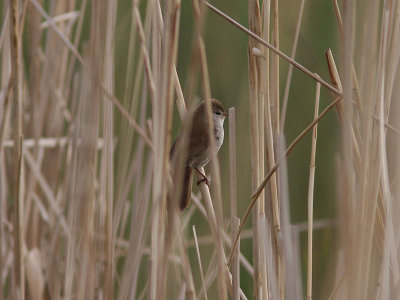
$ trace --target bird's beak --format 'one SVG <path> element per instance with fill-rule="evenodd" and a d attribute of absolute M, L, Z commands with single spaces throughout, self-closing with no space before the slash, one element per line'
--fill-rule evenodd
<path fill-rule="evenodd" d="M 227 112 L 223 112 L 223 116 L 226 117 L 228 116 L 228 113 Z"/>

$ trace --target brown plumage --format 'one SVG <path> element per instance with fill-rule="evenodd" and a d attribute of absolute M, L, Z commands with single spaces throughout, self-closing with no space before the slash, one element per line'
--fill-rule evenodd
<path fill-rule="evenodd" d="M 183 172 L 183 179 L 181 192 L 179 194 L 179 206 L 182 211 L 189 206 L 190 202 L 193 177 L 193 170 L 203 167 L 209 162 L 211 155 L 210 150 L 210 144 L 208 130 L 208 124 L 206 112 L 206 102 L 202 101 L 194 111 L 192 116 L 192 120 L 186 123 L 192 123 L 190 133 L 185 133 L 185 127 L 181 132 L 175 141 L 171 149 L 170 155 L 173 183 L 174 187 L 181 186 L 176 182 L 177 180 L 175 172 L 181 168 Z M 216 141 L 217 151 L 219 150 L 223 142 L 224 134 L 223 123 L 226 116 L 227 115 L 220 101 L 212 98 L 212 117 L 214 124 L 214 134 Z M 183 142 L 183 136 L 185 135 L 189 137 L 186 146 Z M 184 152 L 186 153 L 185 158 L 181 158 L 179 154 Z M 188 147 L 186 151 L 183 151 L 184 147 Z M 183 162 L 184 166 L 180 166 L 180 162 Z M 206 182 L 206 177 L 202 174 L 205 179 Z M 184 126 L 191 126 L 188 124 Z"/>

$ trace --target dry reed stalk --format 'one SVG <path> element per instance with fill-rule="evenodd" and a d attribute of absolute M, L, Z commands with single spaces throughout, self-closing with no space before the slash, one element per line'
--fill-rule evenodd
<path fill-rule="evenodd" d="M 220 283 L 225 280 L 225 273 L 229 274 L 229 270 L 225 270 L 225 256 L 221 239 L 219 236 L 220 226 L 218 225 L 216 215 L 212 204 L 209 190 L 208 186 L 203 183 L 199 187 L 206 205 L 206 209 L 204 213 L 207 217 L 212 230 L 216 245 L 219 259 L 219 272 L 223 274 L 223 277 L 220 276 Z M 199 47 L 198 51 L 200 54 L 202 63 L 201 63 L 203 78 L 203 82 L 207 82 L 209 81 L 207 73 L 208 73 L 205 58 L 204 46 L 200 34 L 201 22 L 197 24 L 197 47 Z M 178 94 L 177 104 L 180 115 L 182 120 L 185 113 L 185 106 L 183 95 L 178 79 L 176 72 L 175 75 L 175 88 Z M 209 84 L 204 83 L 204 91 L 206 94 L 210 94 L 209 89 Z M 219 290 L 223 298 L 226 292 L 226 288 L 220 286 Z M 201 18 L 199 10 L 200 8 L 195 6 L 195 10 L 197 15 L 198 20 L 202 19 Z M 192 71 L 192 79 L 194 73 Z M 215 158 L 211 161 L 215 161 Z M 243 292 L 241 296 L 244 296 Z M 215 169 L 212 170 L 215 172 Z M 229 277 L 226 278 L 229 280 Z M 218 186 L 216 189 L 218 190 Z"/>
<path fill-rule="evenodd" d="M 113 290 L 114 270 L 114 237 L 115 231 L 113 227 L 114 177 L 114 143 L 113 138 L 114 134 L 113 117 L 113 105 L 105 96 L 103 99 L 103 125 L 104 147 L 101 158 L 100 191 L 100 205 L 103 206 L 103 211 L 101 216 L 100 225 L 102 228 L 106 239 L 105 246 L 105 255 L 106 259 L 102 285 L 104 297 L 108 299 L 113 299 L 114 294 Z M 114 46 L 115 42 L 114 37 L 116 18 L 117 2 L 115 1 L 108 1 L 108 5 L 104 7 L 106 14 L 106 29 L 105 29 L 103 61 L 104 62 L 102 75 L 104 85 L 109 92 L 113 94 L 114 88 Z"/>
<path fill-rule="evenodd" d="M 125 183 L 120 188 L 122 191 L 118 193 L 120 198 L 121 204 L 127 199 L 131 183 L 135 182 L 133 189 L 134 193 L 133 198 L 136 199 L 133 206 L 130 228 L 129 245 L 129 252 L 126 258 L 126 263 L 123 272 L 123 278 L 120 287 L 119 298 L 124 299 L 131 297 L 136 297 L 137 284 L 139 277 L 139 269 L 142 256 L 144 239 L 146 232 L 146 227 L 147 213 L 150 201 L 152 179 L 153 159 L 151 153 L 148 157 L 145 169 L 146 171 L 143 183 L 141 177 L 141 171 L 144 166 L 142 162 L 145 154 L 144 140 L 140 140 L 136 148 L 135 154 L 129 167 L 130 171 Z M 141 127 L 145 122 L 145 114 L 147 107 L 147 96 L 145 84 L 143 85 L 141 104 Z M 123 238 L 124 228 L 125 227 L 121 227 L 121 238 Z M 133 97 L 132 101 L 139 101 Z M 147 290 L 143 288 L 143 293 Z M 124 158 L 121 162 L 123 165 Z M 116 221 L 118 220 L 116 216 Z"/>
<path fill-rule="evenodd" d="M 211 99 L 211 92 L 207 61 L 205 47 L 202 35 L 205 7 L 200 5 L 199 1 L 193 1 L 193 8 L 195 20 L 195 38 L 194 42 L 195 52 L 198 56 L 201 75 L 202 90 L 206 103 L 206 112 L 208 120 L 208 130 L 211 153 L 211 158 L 210 167 L 213 180 L 213 197 L 215 205 L 215 211 L 211 199 L 209 189 L 204 182 L 199 185 L 200 190 L 202 194 L 212 232 L 215 237 L 215 241 L 217 249 L 218 267 L 218 295 L 221 300 L 227 299 L 227 283 L 231 292 L 231 283 L 229 270 L 226 265 L 226 259 L 221 236 L 221 229 L 223 221 L 223 215 L 221 189 L 221 184 L 219 164 L 216 148 L 216 142 L 214 138 L 214 131 L 212 118 Z M 200 171 L 204 174 L 204 170 L 200 167 Z M 198 173 L 199 180 L 201 179 Z"/>
<path fill-rule="evenodd" d="M 253 276 L 254 272 L 253 268 L 247 259 L 240 251 L 239 253 L 239 257 L 242 264 L 245 270 L 252 276 Z M 206 210 L 198 198 L 192 195 L 193 200 L 203 217 L 208 218 Z M 223 239 L 223 240 L 228 247 L 232 247 L 231 240 L 227 233 L 222 230 L 221 231 Z M 241 237 L 244 238 L 250 238 L 252 237 L 252 233 L 249 229 L 249 231 L 243 231 Z M 210 243 L 214 242 L 214 235 L 212 235 L 210 240 L 209 241 Z M 187 241 L 189 247 L 192 243 L 190 241 Z M 198 239 L 200 240 L 203 238 L 201 237 Z"/>
<path fill-rule="evenodd" d="M 9 80 L 6 94 L 3 99 L 3 111 L 0 130 L 0 164 L 2 167 L 5 163 L 3 148 L 3 141 L 10 108 L 11 88 L 11 80 Z M 7 188 L 3 188 L 0 194 L 0 245 L 0 249 L 6 249 L 8 244 L 7 238 L 7 234 L 5 230 L 5 225 L 7 221 L 7 216 L 6 212 L 8 208 L 7 202 L 1 200 L 6 198 L 7 192 Z M 7 255 L 4 250 L 0 250 L 0 274 L 8 274 L 7 273 L 7 264 L 6 259 Z M 5 178 L 5 168 L 1 167 L 0 175 L 1 179 L 0 183 L 2 187 L 6 187 Z M 3 275 L 0 281 L 0 285 L 5 286 L 5 276 Z"/>
<path fill-rule="evenodd" d="M 15 262 L 14 269 L 14 285 L 15 283 L 14 297 L 20 299 L 25 299 L 25 283 L 24 250 L 24 230 L 23 225 L 24 197 L 21 189 L 23 180 L 21 176 L 22 166 L 22 146 L 21 142 L 23 137 L 22 128 L 23 123 L 22 116 L 22 68 L 21 64 L 22 46 L 22 39 L 20 30 L 19 15 L 19 4 L 17 0 L 9 0 L 10 14 L 10 35 L 11 69 L 12 90 L 13 94 L 12 113 L 14 147 L 13 152 L 13 184 L 12 184 L 14 204 L 14 224 L 13 228 L 14 242 L 14 258 Z"/>
<path fill-rule="evenodd" d="M 91 73 L 92 71 L 88 65 L 80 54 L 75 47 L 65 35 L 57 26 L 36 0 L 30 0 L 35 7 L 42 16 L 48 21 L 49 25 L 60 38 L 63 43 L 64 43 L 74 56 L 80 62 L 84 68 L 86 72 Z M 100 85 L 101 92 L 113 103 L 123 116 L 142 138 L 143 138 L 150 148 L 152 148 L 152 143 L 145 132 L 136 122 L 130 115 L 128 111 L 124 108 L 117 98 L 108 91 L 104 86 L 101 81 L 99 77 L 95 77 L 95 82 Z M 148 81 L 150 94 L 152 95 L 151 100 L 155 97 L 154 85 L 154 81 L 151 70 L 148 57 L 148 52 L 145 44 L 142 24 L 138 22 L 138 30 L 141 42 L 141 48 L 145 62 L 147 62 L 146 67 L 146 74 Z"/>
<path fill-rule="evenodd" d="M 279 133 L 279 118 L 280 114 L 279 89 L 279 56 L 275 54 L 271 53 L 271 65 L 270 88 L 271 113 L 272 119 L 272 125 L 273 129 L 274 137 L 278 137 Z M 278 0 L 272 0 L 273 6 L 273 10 L 272 12 L 273 18 L 272 22 L 273 26 L 272 45 L 277 49 L 279 49 L 279 9 Z"/>
<path fill-rule="evenodd" d="M 58 203 L 57 199 L 52 190 L 50 185 L 46 179 L 46 178 L 40 171 L 39 164 L 34 159 L 29 150 L 26 149 L 23 155 L 29 167 L 32 174 L 35 178 L 44 195 L 47 199 L 48 204 L 56 217 L 58 218 L 57 223 L 59 222 L 66 236 L 70 237 L 71 233 L 66 220 L 63 215 L 62 210 Z M 52 224 L 54 224 L 53 221 L 52 219 Z"/>
<path fill-rule="evenodd" d="M 24 149 L 34 148 L 36 146 L 43 149 L 46 148 L 57 148 L 68 147 L 71 143 L 70 139 L 66 137 L 58 137 L 54 138 L 49 138 L 29 139 L 27 138 L 22 141 Z M 14 146 L 14 141 L 12 140 L 3 140 L 3 147 L 6 148 L 13 148 Z M 97 142 L 97 148 L 102 150 L 104 143 L 103 139 L 99 138 Z M 82 141 L 78 141 L 79 144 Z"/>
<path fill-rule="evenodd" d="M 397 159 L 388 155 L 391 142 L 387 137 L 385 123 L 391 115 L 396 119 L 397 111 L 390 111 L 390 105 L 394 103 L 392 94 L 393 74 L 398 72 L 398 54 L 392 55 L 399 47 L 398 37 L 391 34 L 398 31 L 399 22 L 398 17 L 399 5 L 382 0 L 382 9 L 379 9 L 380 1 L 366 1 L 365 9 L 356 14 L 356 1 L 348 3 L 344 6 L 343 26 L 337 3 L 334 1 L 340 32 L 343 32 L 342 47 L 344 60 L 342 81 L 345 95 L 342 158 L 340 169 L 342 176 L 340 188 L 341 195 L 346 201 L 340 202 L 342 214 L 341 230 L 343 243 L 345 277 L 335 296 L 337 298 L 344 294 L 347 299 L 363 299 L 367 298 L 388 299 L 397 291 L 390 283 L 396 276 L 396 270 L 391 275 L 387 265 L 392 264 L 394 270 L 398 269 L 397 257 L 389 254 L 398 251 L 393 233 L 392 220 L 394 213 L 394 195 L 390 181 L 395 180 L 391 174 L 397 173 L 396 166 Z M 353 26 L 359 23 L 364 23 L 364 27 Z M 353 65 L 360 65 L 356 73 Z M 361 79 L 358 87 L 356 74 Z M 378 123 L 373 119 L 377 115 Z M 356 105 L 352 104 L 354 96 Z M 355 155 L 359 148 L 359 156 Z M 377 281 L 379 286 L 374 286 Z M 363 20 L 369 20 L 365 24 Z"/>
<path fill-rule="evenodd" d="M 306 68 L 296 61 L 292 59 L 288 56 L 275 47 L 271 45 L 271 44 L 264 40 L 255 33 L 245 27 L 235 20 L 206 1 L 202 0 L 205 5 L 210 9 L 244 32 L 251 37 L 266 47 L 286 61 L 291 64 L 304 73 L 315 80 L 321 83 L 321 85 L 325 87 L 337 95 L 341 95 L 341 92 L 339 91 L 320 77 L 315 75 L 316 74 Z"/>
<path fill-rule="evenodd" d="M 251 160 L 251 179 L 253 190 L 259 183 L 260 162 L 259 133 L 259 107 L 260 80 L 261 72 L 260 67 L 261 62 L 258 56 L 253 55 L 253 48 L 259 49 L 260 47 L 259 43 L 255 40 L 249 38 L 247 51 L 248 53 L 249 75 L 249 96 L 250 118 L 250 128 Z M 259 201 L 252 211 L 253 243 L 253 265 L 254 271 L 253 288 L 253 299 L 262 299 L 264 290 L 262 290 L 262 282 L 266 282 L 266 278 L 262 278 L 263 273 L 260 267 L 260 257 L 259 228 L 259 217 L 261 213 L 261 206 Z M 250 30 L 260 37 L 262 30 L 261 25 L 262 27 L 259 4 L 258 1 L 248 1 L 248 20 Z M 233 255 L 234 248 L 230 251 Z"/>
<path fill-rule="evenodd" d="M 32 300 L 42 300 L 44 295 L 44 277 L 41 268 L 42 268 L 40 254 L 39 250 L 36 248 L 31 250 L 27 253 L 26 260 L 26 273 L 29 290 L 29 294 Z"/>
<path fill-rule="evenodd" d="M 184 242 L 183 235 L 183 228 L 179 218 L 174 217 L 173 221 L 176 222 L 175 228 L 178 228 L 178 249 L 179 249 L 181 253 L 180 253 L 183 261 L 182 265 L 183 273 L 185 277 L 185 285 L 187 289 L 186 293 L 186 297 L 189 299 L 196 299 L 196 294 L 195 290 L 194 281 L 188 255 L 186 246 Z"/>
<path fill-rule="evenodd" d="M 214 238 L 214 242 L 216 246 L 217 257 L 221 255 L 223 259 L 226 263 L 226 260 L 224 250 L 221 238 L 230 239 L 218 226 L 214 208 L 213 207 L 209 189 L 206 184 L 200 184 L 199 188 L 202 195 L 205 206 L 206 215 Z M 228 290 L 231 294 L 232 290 L 232 276 L 229 271 L 228 267 L 225 263 L 223 272 L 224 276 L 222 279 L 225 280 L 228 285 Z M 247 299 L 244 293 L 241 290 L 240 293 L 241 299 Z M 221 232 L 222 237 L 218 240 L 216 230 Z M 193 199 L 200 207 L 201 203 L 198 202 L 197 199 Z M 199 168 L 200 171 L 204 172 L 203 168 Z M 201 178 L 199 175 L 199 181 Z M 219 264 L 217 268 L 220 268 Z"/>
<path fill-rule="evenodd" d="M 282 270 L 280 274 L 282 283 L 277 285 L 276 290 L 280 289 L 282 284 L 284 290 L 280 291 L 280 296 L 284 295 L 288 299 L 298 299 L 302 297 L 298 292 L 299 288 L 303 282 L 296 271 L 296 266 L 300 265 L 300 261 L 296 261 L 297 256 L 295 254 L 296 247 L 295 247 L 293 239 L 293 227 L 290 223 L 291 219 L 290 212 L 289 193 L 286 158 L 282 159 L 282 160 L 282 165 L 278 173 L 279 177 L 280 203 L 281 234 L 279 237 L 278 243 L 279 254 L 281 258 L 281 262 L 285 262 L 281 266 Z M 283 137 L 279 136 L 277 143 L 278 153 L 279 157 L 285 148 L 285 143 Z"/>
<path fill-rule="evenodd" d="M 264 178 L 264 155 L 266 158 L 266 167 L 275 165 L 275 143 L 278 136 L 279 126 L 279 56 L 271 53 L 264 46 L 264 56 L 265 62 L 261 68 L 261 77 L 262 101 L 266 107 L 260 107 L 264 121 L 260 122 L 260 130 L 265 128 L 266 134 L 266 152 L 260 152 L 262 158 L 262 168 L 260 171 L 260 177 Z M 275 253 L 276 262 L 279 278 L 281 273 L 280 254 L 278 250 L 278 241 L 280 233 L 279 199 L 278 192 L 278 181 L 275 173 L 271 179 L 268 195 L 266 192 L 266 197 L 261 193 L 260 198 L 261 212 L 259 225 L 265 227 L 266 225 L 266 215 L 264 206 L 265 198 L 267 199 L 268 206 L 267 210 L 273 212 L 268 215 L 273 221 L 273 250 Z M 272 19 L 271 16 L 271 1 L 264 1 L 264 29 L 263 36 L 268 43 L 270 39 L 270 27 L 273 27 L 272 44 L 275 48 L 279 49 L 279 36 L 278 5 L 276 1 L 272 1 Z M 265 254 L 266 253 L 265 242 L 260 242 L 261 259 L 260 263 L 262 275 L 263 300 L 268 297 L 267 280 L 267 270 Z M 260 228 L 260 234 L 266 232 L 266 228 Z M 265 241 L 265 238 L 260 235 L 260 241 Z M 260 143 L 264 144 L 264 140 L 260 138 Z"/>
<path fill-rule="evenodd" d="M 164 21 L 165 25 L 160 37 L 157 30 L 153 31 L 152 39 L 155 46 L 152 59 L 153 59 L 154 82 L 157 87 L 156 101 L 153 101 L 153 132 L 154 154 L 153 205 L 153 212 L 151 230 L 151 247 L 152 253 L 150 299 L 157 299 L 166 297 L 166 286 L 167 264 L 169 248 L 167 239 L 170 232 L 166 232 L 167 217 L 166 188 L 166 184 L 168 179 L 169 151 L 171 143 L 172 109 L 172 100 L 174 67 L 176 62 L 177 44 L 178 35 L 177 30 L 179 22 L 179 1 L 175 1 L 170 3 L 168 2 L 164 8 Z M 139 19 L 138 9 L 136 9 L 137 14 L 136 18 Z M 154 10 L 155 14 L 159 13 Z M 159 18 L 155 18 L 156 22 Z"/>
<path fill-rule="evenodd" d="M 130 227 L 129 249 L 131 249 L 126 258 L 126 264 L 124 268 L 122 281 L 120 287 L 119 299 L 123 299 L 136 297 L 137 284 L 139 277 L 139 271 L 143 248 L 145 232 L 145 226 L 146 224 L 148 207 L 150 203 L 150 193 L 152 178 L 152 157 L 150 157 L 147 164 L 143 190 L 141 191 L 141 195 L 139 195 L 140 188 L 139 187 L 140 182 L 138 173 L 137 178 L 137 183 L 136 187 L 137 195 L 134 196 L 136 200 L 132 212 L 133 214 Z"/>
<path fill-rule="evenodd" d="M 215 240 L 218 263 L 219 289 L 219 295 L 223 297 L 222 299 L 226 299 L 227 295 L 226 294 L 227 290 L 225 286 L 227 273 L 228 271 L 225 264 L 225 255 L 221 237 L 220 235 L 220 231 L 215 211 L 212 202 L 210 192 L 206 184 L 200 184 L 199 188 L 201 192 L 205 206 L 206 211 L 208 220 Z M 200 172 L 204 173 L 204 168 L 199 168 Z M 201 180 L 203 178 L 198 174 L 198 180 Z"/>
<path fill-rule="evenodd" d="M 237 216 L 237 193 L 236 188 L 237 184 L 236 175 L 236 134 L 235 123 L 236 119 L 235 114 L 235 108 L 231 107 L 233 108 L 229 108 L 229 152 L 230 170 L 229 168 L 230 174 L 230 212 L 231 218 Z"/>
<path fill-rule="evenodd" d="M 206 290 L 208 290 L 208 289 L 214 280 L 218 273 L 218 266 L 216 266 L 216 260 L 217 254 L 216 256 L 216 251 L 213 251 L 213 255 L 212 253 L 207 273 L 206 271 L 205 282 Z M 204 297 L 204 293 L 203 289 L 201 289 L 198 294 L 198 299 L 202 299 L 203 295 Z"/>
<path fill-rule="evenodd" d="M 252 209 L 257 202 L 262 191 L 266 186 L 270 179 L 272 175 L 276 172 L 280 165 L 282 160 L 288 156 L 295 147 L 305 136 L 313 127 L 316 124 L 340 101 L 343 99 L 339 96 L 331 103 L 319 114 L 317 118 L 312 121 L 291 143 L 281 157 L 277 161 L 277 162 L 270 170 L 262 182 L 259 186 L 253 193 L 251 196 L 251 201 L 242 218 L 241 219 L 241 224 L 239 229 L 239 233 L 241 233 L 243 229 L 244 225 L 248 218 Z M 228 259 L 228 265 L 230 265 L 232 258 L 232 253 L 235 249 L 238 238 L 237 234 L 234 245 L 232 247 L 232 251 Z"/>
<path fill-rule="evenodd" d="M 235 300 L 239 300 L 240 298 L 240 262 L 239 258 L 240 248 L 240 241 L 239 239 L 238 245 L 236 249 L 233 257 L 232 276 L 232 282 L 233 292 L 232 299 Z M 238 231 L 240 220 L 236 217 L 232 215 L 231 226 L 231 233 L 232 243 Z"/>
<path fill-rule="evenodd" d="M 313 128 L 312 140 L 311 147 L 310 172 L 309 176 L 308 199 L 308 237 L 307 266 L 307 299 L 312 300 L 312 274 L 313 244 L 313 208 L 314 192 L 315 170 L 316 166 L 315 165 L 317 134 L 318 125 L 316 124 Z M 320 95 L 320 85 L 321 84 L 317 83 L 316 91 L 315 106 L 314 115 L 314 119 L 318 116 Z"/>
<path fill-rule="evenodd" d="M 0 50 L 2 50 L 5 43 L 6 37 L 8 36 L 9 38 L 9 14 L 10 10 L 8 9 L 7 8 L 4 14 L 4 17 L 2 27 L 0 34 Z"/>
<path fill-rule="evenodd" d="M 137 176 L 135 181 L 137 184 L 134 188 L 135 192 L 135 199 L 138 199 L 140 170 L 142 169 L 142 161 L 144 153 L 144 145 L 139 141 L 136 148 L 134 158 L 130 161 L 132 145 L 134 141 L 134 132 L 127 122 L 122 122 L 121 127 L 121 136 L 124 136 L 121 142 L 118 151 L 118 157 L 116 191 L 115 216 L 114 214 L 115 223 L 114 227 L 117 231 L 117 224 L 123 211 L 128 193 L 131 187 L 131 183 L 135 175 Z M 140 113 L 140 128 L 144 127 L 145 118 L 147 106 L 147 89 L 146 82 L 143 78 L 143 74 L 144 60 L 139 58 L 136 67 L 133 63 L 135 53 L 134 49 L 136 44 L 135 37 L 136 29 L 135 31 L 137 21 L 135 19 L 135 7 L 132 5 L 131 13 L 132 17 L 131 32 L 129 43 L 129 53 L 127 69 L 127 77 L 124 102 L 128 105 L 128 109 L 131 115 L 135 115 Z M 148 4 L 146 10 L 146 16 L 144 28 L 144 33 L 147 38 L 150 33 L 151 18 L 149 17 L 151 13 L 151 5 Z M 133 87 L 133 92 L 129 91 L 130 83 L 134 72 L 133 68 L 136 68 Z M 150 39 L 146 38 L 147 43 L 146 48 L 149 48 Z M 139 218 L 145 218 L 146 215 L 139 214 Z M 123 233 L 123 229 L 119 232 Z M 139 105 L 141 105 L 139 110 Z"/>
<path fill-rule="evenodd" d="M 339 73 L 336 66 L 331 49 L 327 49 L 325 52 L 328 68 L 332 85 L 336 87 L 338 90 L 343 91 L 343 87 L 340 78 Z M 343 105 L 340 101 L 337 106 L 337 110 L 341 121 L 342 121 L 343 107 Z"/>
<path fill-rule="evenodd" d="M 287 107 L 287 106 L 292 78 L 293 70 L 293 66 L 294 65 L 290 64 L 286 80 L 283 99 L 282 102 L 282 109 L 280 119 L 280 132 L 283 132 L 285 123 Z M 290 58 L 294 60 L 295 58 L 300 31 L 301 23 L 303 18 L 303 14 L 304 10 L 305 0 L 302 0 L 300 4 L 299 12 L 299 16 L 297 22 L 294 39 L 293 41 L 291 54 Z"/>
<path fill-rule="evenodd" d="M 194 282 L 187 247 L 202 246 L 212 244 L 215 249 L 197 297 L 201 298 L 218 276 L 218 295 L 223 298 L 232 290 L 232 297 L 246 299 L 237 282 L 239 262 L 255 282 L 257 297 L 274 299 L 301 295 L 298 282 L 299 232 L 308 227 L 309 232 L 324 226 L 336 226 L 336 222 L 312 220 L 313 226 L 290 225 L 285 158 L 298 143 L 341 98 L 336 98 L 294 141 L 286 151 L 276 150 L 278 134 L 284 123 L 284 111 L 279 115 L 279 55 L 300 69 L 337 95 L 344 93 L 342 142 L 343 148 L 339 180 L 341 245 L 345 259 L 338 258 L 338 275 L 331 299 L 387 299 L 400 292 L 396 284 L 400 279 L 398 227 L 399 222 L 398 187 L 399 161 L 395 154 L 398 147 L 398 84 L 400 5 L 397 1 L 365 1 L 365 9 L 359 0 L 346 1 L 343 25 L 337 1 L 333 0 L 346 57 L 338 72 L 331 54 L 328 65 L 332 84 L 328 84 L 294 60 L 295 46 L 300 31 L 301 11 L 298 19 L 291 59 L 278 50 L 278 1 L 273 0 L 273 18 L 269 0 L 263 2 L 258 33 L 248 30 L 206 2 L 207 6 L 247 33 L 257 46 L 250 49 L 249 58 L 256 62 L 252 75 L 255 79 L 251 113 L 256 131 L 252 138 L 258 160 L 253 170 L 258 176 L 251 202 L 236 234 L 232 225 L 233 244 L 223 228 L 220 173 L 216 156 L 211 164 L 213 182 L 212 199 L 207 185 L 201 186 L 205 207 L 193 196 L 195 204 L 185 213 L 183 222 L 175 211 L 169 216 L 164 202 L 167 187 L 172 104 L 174 97 L 181 117 L 185 116 L 186 106 L 176 67 L 176 60 L 180 6 L 180 2 L 147 1 L 144 15 L 141 2 L 133 1 L 126 77 L 120 102 L 114 94 L 118 57 L 113 54 L 120 46 L 115 32 L 116 24 L 124 24 L 115 18 L 117 1 L 87 5 L 87 0 L 71 2 L 26 0 L 20 10 L 18 40 L 26 42 L 27 55 L 20 56 L 19 98 L 24 100 L 25 139 L 10 140 L 12 128 L 7 117 L 14 81 L 9 80 L 10 42 L 7 36 L 11 13 L 6 11 L 0 35 L 1 66 L 0 121 L 0 281 L 3 286 L 11 282 L 11 288 L 0 295 L 0 299 L 10 299 L 17 289 L 12 269 L 18 259 L 9 239 L 18 231 L 12 229 L 8 200 L 9 153 L 21 151 L 18 142 L 24 148 L 21 160 L 18 191 L 27 190 L 13 201 L 24 202 L 22 230 L 26 232 L 26 259 L 26 277 L 31 298 L 41 298 L 44 291 L 52 298 L 145 298 L 196 298 Z M 189 79 L 195 81 L 200 70 L 203 95 L 207 99 L 211 96 L 203 35 L 204 14 L 197 1 L 194 57 L 200 58 Z M 235 245 L 257 197 L 261 198 L 255 216 L 257 225 L 241 234 L 241 238 L 253 238 L 255 252 L 254 269 Z M 205 216 L 213 234 L 186 241 L 183 232 L 197 210 Z M 231 217 L 236 215 L 235 158 L 236 145 L 231 146 Z M 225 264 L 224 245 L 235 251 L 232 278 Z M 264 201 L 276 202 L 275 219 L 267 218 Z M 183 278 L 170 285 L 171 264 Z M 270 21 L 273 25 L 275 47 L 269 44 Z M 113 105 L 122 113 L 123 120 L 114 119 Z M 190 104 L 196 90 L 194 86 L 185 96 Z M 274 236 L 278 217 L 281 222 L 281 234 Z M 164 227 L 171 219 L 177 232 Z M 86 44 L 86 23 L 92 24 Z M 269 65 L 269 48 L 273 51 L 274 62 Z M 230 144 L 235 132 L 230 121 Z M 42 263 L 33 253 L 39 248 Z M 152 120 L 148 122 L 150 103 Z M 281 257 L 285 264 L 276 266 Z M 33 278 L 40 282 L 33 288 Z M 151 198 L 154 204 L 149 213 Z M 357 55 L 352 55 L 353 44 Z M 27 71 L 23 77 L 23 65 Z"/>
<path fill-rule="evenodd" d="M 95 195 L 96 172 L 90 170 L 97 170 L 97 149 L 93 146 L 99 135 L 100 104 L 101 95 L 100 86 L 93 78 L 102 78 L 103 74 L 103 64 L 99 65 L 97 62 L 102 60 L 104 53 L 104 37 L 105 29 L 102 17 L 105 10 L 104 4 L 99 3 L 93 4 L 91 23 L 91 34 L 87 52 L 85 57 L 90 67 L 91 75 L 88 79 L 88 89 L 87 94 L 94 103 L 87 101 L 83 103 L 80 109 L 81 127 L 77 134 L 82 134 L 82 140 L 86 140 L 78 151 L 76 157 L 78 166 L 84 167 L 76 173 L 76 187 L 77 199 L 82 203 L 76 203 L 76 210 L 82 209 L 82 212 L 74 211 L 73 213 L 76 218 L 76 223 L 72 222 L 76 231 L 81 231 L 82 237 L 74 241 L 80 250 L 77 254 L 77 259 L 82 262 L 76 266 L 77 280 L 73 293 L 80 297 L 86 297 L 90 298 L 95 296 L 99 279 L 96 270 L 96 257 L 94 254 L 101 244 L 96 241 L 93 234 L 93 230 L 103 232 L 99 225 L 95 207 L 99 205 L 98 199 Z M 92 127 L 85 130 L 86 125 Z"/>
<path fill-rule="evenodd" d="M 269 125 L 270 115 L 268 114 L 270 107 L 270 70 L 270 63 L 268 50 L 264 47 L 262 52 L 264 61 L 260 63 L 260 80 L 259 103 L 258 107 L 259 119 L 259 178 L 263 178 L 265 174 L 265 161 L 268 161 L 269 155 L 273 146 L 270 142 L 270 134 L 271 128 Z M 258 219 L 259 228 L 258 229 L 259 237 L 257 237 L 259 244 L 259 254 L 260 252 L 259 266 L 261 277 L 262 299 L 268 299 L 268 281 L 266 261 L 264 253 L 266 253 L 265 248 L 266 245 L 263 241 L 263 232 L 265 232 L 265 222 L 264 222 L 266 214 L 265 203 L 266 198 L 269 204 L 271 198 L 274 198 L 276 190 L 272 185 L 271 195 L 264 194 L 261 196 Z M 270 1 L 268 0 L 263 2 L 263 13 L 262 17 L 264 22 L 261 33 L 264 39 L 269 42 L 270 20 Z"/>
<path fill-rule="evenodd" d="M 199 267 L 202 284 L 205 299 L 208 300 L 207 291 L 205 284 L 204 274 L 203 271 L 201 259 L 200 254 L 199 246 L 196 232 L 194 224 L 192 227 L 193 231 L 194 240 L 195 242 L 196 252 L 198 260 Z"/>
<path fill-rule="evenodd" d="M 231 222 L 231 236 L 234 237 L 239 227 L 240 220 L 236 217 L 237 213 L 237 209 L 236 172 L 236 140 L 235 117 L 235 108 L 229 108 L 229 143 L 230 165 L 230 200 Z M 236 252 L 233 257 L 232 280 L 232 299 L 240 299 L 240 258 L 245 259 L 240 253 L 240 241 Z M 222 234 L 225 239 L 225 233 L 222 230 Z"/>

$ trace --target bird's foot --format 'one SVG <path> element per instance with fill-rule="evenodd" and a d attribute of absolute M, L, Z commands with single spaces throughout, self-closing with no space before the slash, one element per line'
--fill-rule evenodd
<path fill-rule="evenodd" d="M 199 173 L 202 178 L 203 179 L 201 179 L 197 181 L 197 185 L 200 185 L 200 183 L 204 182 L 209 186 L 210 186 L 210 182 L 208 178 L 197 168 L 194 169 Z"/>

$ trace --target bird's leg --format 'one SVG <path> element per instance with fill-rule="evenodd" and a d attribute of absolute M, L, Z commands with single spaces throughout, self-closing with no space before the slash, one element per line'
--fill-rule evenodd
<path fill-rule="evenodd" d="M 210 183 L 209 182 L 208 178 L 196 167 L 193 168 L 199 173 L 202 178 L 203 179 L 201 179 L 197 181 L 197 185 L 198 185 L 203 182 L 204 182 L 209 186 Z"/>

